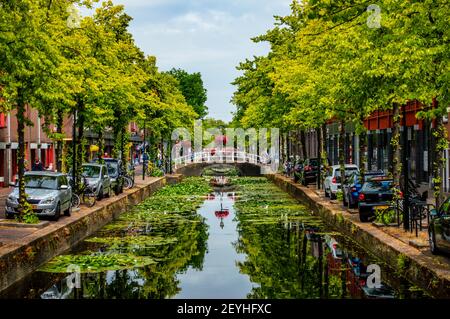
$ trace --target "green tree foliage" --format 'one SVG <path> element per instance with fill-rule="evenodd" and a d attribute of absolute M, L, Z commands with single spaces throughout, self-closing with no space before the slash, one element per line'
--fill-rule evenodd
<path fill-rule="evenodd" d="M 208 113 L 208 108 L 205 104 L 207 100 L 207 91 L 204 87 L 202 78 L 201 73 L 194 73 L 190 74 L 182 69 L 175 69 L 175 68 L 167 72 L 171 75 L 177 79 L 179 83 L 179 88 L 185 98 L 188 105 L 192 106 L 194 110 L 197 114 L 199 119 L 204 118 Z"/>
<path fill-rule="evenodd" d="M 168 140 L 173 129 L 180 126 L 192 126 L 194 119 L 198 117 L 192 106 L 188 104 L 179 88 L 179 83 L 172 75 L 158 72 L 155 57 L 146 57 L 136 45 L 128 27 L 132 18 L 124 12 L 124 7 L 109 1 L 104 1 L 92 16 L 83 17 L 74 15 L 73 5 L 91 7 L 96 1 L 64 1 L 60 0 L 24 1 L 13 1 L 5 0 L 0 2 L 0 111 L 17 113 L 19 148 L 18 154 L 20 202 L 19 210 L 24 212 L 25 190 L 23 181 L 25 150 L 24 130 L 26 126 L 33 124 L 26 117 L 26 107 L 36 108 L 45 120 L 44 130 L 58 143 L 57 166 L 61 170 L 63 134 L 62 130 L 63 118 L 70 116 L 76 119 L 75 153 L 71 155 L 72 163 L 67 163 L 70 168 L 76 162 L 75 181 L 78 189 L 81 165 L 85 159 L 85 130 L 90 129 L 102 136 L 105 129 L 114 132 L 116 157 L 121 157 L 125 166 L 127 156 L 128 136 L 126 130 L 129 121 L 146 119 L 155 137 Z M 56 133 L 49 129 L 56 124 Z"/>
<path fill-rule="evenodd" d="M 269 42 L 271 50 L 267 55 L 243 62 L 236 68 L 244 73 L 235 80 L 236 90 L 232 100 L 237 109 L 232 123 L 248 127 L 275 125 L 286 130 L 293 128 L 303 130 L 316 129 L 331 120 L 345 124 L 352 123 L 360 137 L 360 154 L 364 156 L 366 144 L 366 131 L 363 121 L 376 110 L 395 110 L 412 100 L 418 100 L 424 107 L 417 117 L 432 120 L 439 120 L 446 112 L 449 101 L 448 87 L 449 79 L 449 56 L 448 31 L 450 4 L 446 1 L 406 1 L 382 0 L 369 3 L 363 0 L 341 0 L 337 1 L 311 0 L 309 1 L 292 1 L 290 16 L 275 18 L 275 26 L 265 34 L 252 39 L 256 42 Z M 370 3 L 380 7 L 380 16 L 369 10 Z M 394 158 L 393 170 L 401 170 L 400 158 Z M 395 122 L 394 132 L 399 132 L 401 113 Z M 393 147 L 398 157 L 400 145 L 397 141 Z M 362 156 L 362 165 L 366 162 Z M 440 156 L 435 156 L 439 162 Z"/>

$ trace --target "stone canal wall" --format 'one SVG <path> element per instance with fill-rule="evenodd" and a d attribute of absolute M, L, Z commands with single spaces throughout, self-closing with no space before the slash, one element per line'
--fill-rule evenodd
<path fill-rule="evenodd" d="M 131 207 L 143 201 L 153 193 L 164 186 L 168 183 L 175 183 L 182 179 L 178 176 L 171 176 L 169 177 L 154 178 L 150 181 L 140 182 L 132 189 L 118 196 L 103 200 L 97 203 L 93 208 L 87 209 L 84 208 L 77 212 L 73 212 L 71 217 L 66 217 L 62 218 L 57 222 L 53 222 L 48 226 L 37 230 L 29 235 L 4 245 L 0 247 L 0 292 L 31 273 L 50 260 L 54 257 L 66 251 L 87 237 L 91 235 L 126 211 Z"/>
<path fill-rule="evenodd" d="M 268 179 L 272 181 L 278 186 L 296 198 L 307 204 L 313 211 L 317 215 L 333 228 L 354 240 L 385 263 L 395 271 L 404 276 L 414 284 L 436 298 L 450 298 L 450 268 L 449 264 L 440 262 L 438 258 L 431 256 L 429 252 L 422 251 L 403 242 L 393 237 L 369 223 L 361 223 L 356 215 L 348 212 L 336 204 L 333 204 L 328 200 L 321 197 L 312 189 L 296 184 L 291 180 L 281 175 L 267 175 Z"/>

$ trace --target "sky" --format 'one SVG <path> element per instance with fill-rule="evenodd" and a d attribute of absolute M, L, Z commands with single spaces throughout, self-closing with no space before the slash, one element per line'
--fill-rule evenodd
<path fill-rule="evenodd" d="M 230 121 L 235 108 L 230 102 L 235 87 L 230 84 L 240 73 L 234 68 L 242 61 L 255 55 L 266 55 L 270 47 L 264 43 L 253 43 L 250 38 L 264 33 L 273 26 L 274 20 L 273 15 L 279 15 L 284 16 L 289 14 L 291 0 L 112 0 L 116 4 L 124 4 L 126 13 L 134 18 L 130 28 L 137 44 L 147 55 L 153 55 L 157 57 L 157 65 L 161 71 L 167 71 L 174 67 L 184 69 L 190 73 L 197 72 L 201 73 L 208 95 L 207 105 L 209 109 L 209 117 Z"/>

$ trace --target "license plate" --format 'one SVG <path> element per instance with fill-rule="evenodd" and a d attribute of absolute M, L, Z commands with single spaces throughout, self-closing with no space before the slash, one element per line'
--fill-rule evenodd
<path fill-rule="evenodd" d="M 374 208 L 381 210 L 385 210 L 389 208 L 389 206 L 377 206 Z"/>
<path fill-rule="evenodd" d="M 32 209 L 35 210 L 39 209 L 38 208 L 38 205 L 32 205 Z"/>

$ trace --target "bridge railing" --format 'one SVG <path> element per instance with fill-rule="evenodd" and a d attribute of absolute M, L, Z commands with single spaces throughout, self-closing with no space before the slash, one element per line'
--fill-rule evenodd
<path fill-rule="evenodd" d="M 210 164 L 219 163 L 251 163 L 257 165 L 264 166 L 270 164 L 270 160 L 255 154 L 239 151 L 223 151 L 217 150 L 214 154 L 210 151 L 206 151 L 191 153 L 187 155 L 179 157 L 173 159 L 175 167 L 175 169 L 188 165 L 196 163 L 212 163 Z"/>

